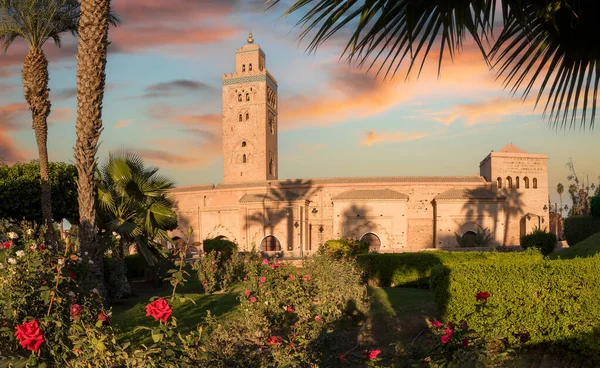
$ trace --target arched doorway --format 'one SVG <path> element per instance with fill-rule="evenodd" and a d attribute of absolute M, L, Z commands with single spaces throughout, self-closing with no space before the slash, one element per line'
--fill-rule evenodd
<path fill-rule="evenodd" d="M 370 232 L 365 234 L 361 237 L 360 241 L 369 244 L 369 251 L 371 252 L 378 251 L 381 247 L 381 241 L 378 235 L 374 233 Z"/>
<path fill-rule="evenodd" d="M 469 230 L 464 233 L 461 238 L 463 247 L 475 247 L 476 245 L 476 238 L 477 234 L 473 231 Z"/>
<path fill-rule="evenodd" d="M 261 251 L 268 252 L 281 251 L 281 245 L 279 241 L 275 236 L 271 235 L 264 237 L 261 242 Z"/>

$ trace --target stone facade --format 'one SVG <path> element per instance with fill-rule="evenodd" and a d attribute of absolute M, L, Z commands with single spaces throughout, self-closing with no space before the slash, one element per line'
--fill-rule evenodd
<path fill-rule="evenodd" d="M 223 75 L 223 133 L 224 175 L 222 184 L 182 187 L 173 190 L 180 226 L 172 235 L 183 237 L 189 227 L 194 229 L 194 243 L 220 235 L 236 242 L 242 250 L 282 251 L 285 256 L 301 257 L 315 252 L 326 240 L 345 237 L 368 240 L 379 252 L 398 252 L 437 248 L 446 249 L 457 247 L 456 235 L 467 237 L 487 228 L 497 244 L 518 245 L 520 236 L 531 231 L 536 227 L 547 228 L 549 224 L 547 155 L 530 154 L 510 144 L 497 152 L 491 152 L 480 164 L 480 175 L 471 176 L 373 177 L 277 180 L 277 81 L 266 71 L 265 56 L 250 36 L 249 43 L 236 51 L 236 73 Z"/>

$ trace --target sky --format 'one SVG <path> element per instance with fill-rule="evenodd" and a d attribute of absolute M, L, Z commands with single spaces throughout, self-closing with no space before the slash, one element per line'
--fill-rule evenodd
<path fill-rule="evenodd" d="M 266 54 L 266 68 L 278 80 L 279 103 L 279 179 L 330 177 L 419 175 L 471 175 L 479 173 L 479 162 L 490 152 L 511 143 L 530 153 L 543 153 L 549 155 L 549 187 L 552 202 L 560 202 L 555 189 L 559 181 L 568 186 L 566 162 L 572 157 L 578 176 L 597 183 L 600 174 L 598 132 L 578 129 L 556 130 L 542 117 L 542 108 L 534 108 L 534 99 L 512 96 L 485 63 L 479 51 L 467 40 L 460 55 L 451 60 L 445 57 L 439 77 L 436 51 L 432 50 L 420 76 L 413 72 L 407 77 L 404 67 L 392 78 L 379 76 L 372 70 L 349 64 L 340 58 L 348 33 L 343 32 L 312 53 L 306 52 L 310 40 L 299 41 L 298 15 L 281 19 L 286 1 L 270 10 L 259 0 L 113 0 L 113 10 L 122 20 L 121 26 L 109 29 L 110 42 L 99 163 L 105 159 L 110 150 L 132 149 L 180 185 L 220 183 L 222 175 L 221 131 L 221 74 L 234 72 L 235 50 L 244 45 L 251 29 L 255 41 Z M 76 95 L 76 40 L 66 33 L 61 49 L 49 41 L 43 48 L 50 61 L 50 94 L 52 110 L 49 120 L 48 148 L 51 161 L 74 162 Z M 26 162 L 37 157 L 29 110 L 23 96 L 20 74 L 26 51 L 24 43 L 16 41 L 5 55 L 0 55 L 0 157 L 7 163 Z"/>

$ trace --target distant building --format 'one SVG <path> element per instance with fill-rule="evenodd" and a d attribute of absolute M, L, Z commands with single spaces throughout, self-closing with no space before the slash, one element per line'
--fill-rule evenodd
<path fill-rule="evenodd" d="M 397 252 L 436 248 L 453 248 L 457 246 L 455 235 L 471 237 L 480 229 L 489 229 L 498 245 L 518 245 L 520 237 L 537 227 L 549 228 L 547 155 L 528 153 L 510 144 L 498 151 L 489 153 L 479 164 L 480 176 L 399 176 L 278 180 L 278 125 L 277 82 L 267 71 L 265 54 L 249 35 L 248 43 L 236 51 L 236 73 L 223 75 L 222 86 L 223 184 L 179 187 L 172 191 L 177 207 L 180 228 L 171 235 L 183 237 L 189 227 L 194 228 L 194 242 L 221 235 L 237 243 L 241 250 L 283 251 L 285 256 L 302 256 L 315 252 L 326 240 L 345 237 L 365 240 L 381 252 Z"/>

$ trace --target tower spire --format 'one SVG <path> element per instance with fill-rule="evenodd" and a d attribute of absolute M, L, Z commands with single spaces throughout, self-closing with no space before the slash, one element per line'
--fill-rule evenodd
<path fill-rule="evenodd" d="M 253 36 L 251 30 L 249 33 L 249 36 L 247 40 L 248 43 L 251 44 L 254 42 Z"/>

